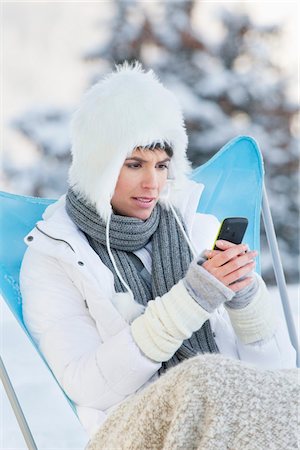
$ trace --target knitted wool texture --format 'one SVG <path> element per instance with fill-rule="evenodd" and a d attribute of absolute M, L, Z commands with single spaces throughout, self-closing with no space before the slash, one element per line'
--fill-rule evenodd
<path fill-rule="evenodd" d="M 180 280 L 184 277 L 192 260 L 192 254 L 171 210 L 167 210 L 157 203 L 149 218 L 145 222 L 139 219 L 113 214 L 111 218 L 109 233 L 110 246 L 117 265 L 120 272 L 132 291 L 136 301 L 146 306 L 148 301 L 165 294 Z M 116 292 L 125 292 L 126 289 L 119 279 L 108 254 L 106 246 L 106 225 L 92 205 L 81 199 L 70 187 L 66 197 L 66 209 L 68 214 L 73 221 L 86 235 L 90 245 L 99 256 L 104 264 L 111 270 L 114 275 Z M 177 364 L 184 359 L 191 357 L 198 353 L 219 352 L 214 339 L 209 320 L 188 339 L 186 339 L 170 360 L 162 363 L 160 374 Z M 129 257 L 127 252 L 132 252 L 145 246 L 151 237 L 152 241 L 152 290 L 150 290 Z"/>
<path fill-rule="evenodd" d="M 297 412 L 300 390 L 297 380 L 298 370 L 263 370 L 248 366 L 241 362 L 218 355 L 198 355 L 173 368 L 148 387 L 126 400 L 113 412 L 88 444 L 86 450 L 236 450 L 288 450 L 297 449 L 297 433 L 298 427 Z"/>

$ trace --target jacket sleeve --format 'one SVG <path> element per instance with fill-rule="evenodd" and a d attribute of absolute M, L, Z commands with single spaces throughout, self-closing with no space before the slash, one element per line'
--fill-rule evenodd
<path fill-rule="evenodd" d="M 83 296 L 58 259 L 44 255 L 32 249 L 28 249 L 24 257 L 20 277 L 20 283 L 23 300 L 23 312 L 25 324 L 47 361 L 58 381 L 68 396 L 78 405 L 104 410 L 118 403 L 137 390 L 143 385 L 157 372 L 161 365 L 150 360 L 144 356 L 132 338 L 129 325 L 124 321 L 117 331 L 103 342 L 96 325 L 87 308 Z"/>

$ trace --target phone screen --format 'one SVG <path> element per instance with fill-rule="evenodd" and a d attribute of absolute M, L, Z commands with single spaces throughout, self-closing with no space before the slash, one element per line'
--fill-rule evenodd
<path fill-rule="evenodd" d="M 242 241 L 248 225 L 248 219 L 244 217 L 232 217 L 224 219 L 221 225 L 218 233 L 214 243 L 213 249 L 217 249 L 216 245 L 216 241 L 220 239 L 228 241 L 239 245 Z"/>

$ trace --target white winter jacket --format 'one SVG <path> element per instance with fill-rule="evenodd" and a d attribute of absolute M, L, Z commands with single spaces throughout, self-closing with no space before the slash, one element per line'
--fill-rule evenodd
<path fill-rule="evenodd" d="M 130 326 L 113 305 L 113 298 L 123 293 L 115 293 L 113 275 L 90 246 L 85 236 L 70 219 L 65 210 L 65 200 L 64 195 L 59 201 L 48 207 L 43 216 L 44 220 L 38 222 L 36 226 L 24 239 L 28 247 L 24 257 L 21 269 L 20 282 L 23 299 L 23 313 L 26 326 L 42 352 L 61 386 L 69 397 L 75 402 L 80 420 L 90 435 L 94 433 L 110 411 L 126 398 L 137 391 L 156 378 L 160 364 L 148 359 L 141 351 L 133 339 Z M 295 367 L 295 352 L 290 343 L 287 331 L 283 322 L 279 320 L 275 334 L 268 340 L 246 345 L 241 342 L 235 334 L 226 310 L 223 305 L 210 316 L 210 321 L 217 345 L 221 353 L 230 357 L 243 360 L 263 368 L 282 368 Z M 182 192 L 180 209 L 185 221 L 192 242 L 200 252 L 207 248 L 211 248 L 219 226 L 218 220 L 213 216 L 195 213 L 203 186 L 190 181 L 189 192 Z M 151 257 L 148 251 L 142 249 L 134 253 L 141 259 L 146 268 L 151 271 Z"/>

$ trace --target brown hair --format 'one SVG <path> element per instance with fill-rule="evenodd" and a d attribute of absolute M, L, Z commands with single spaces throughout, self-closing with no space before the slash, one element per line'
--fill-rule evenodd
<path fill-rule="evenodd" d="M 164 141 L 163 143 L 157 142 L 152 143 L 144 146 L 140 146 L 136 147 L 136 149 L 145 150 L 150 150 L 152 151 L 157 150 L 161 150 L 165 151 L 170 158 L 173 156 L 173 150 L 171 146 L 166 142 Z"/>

